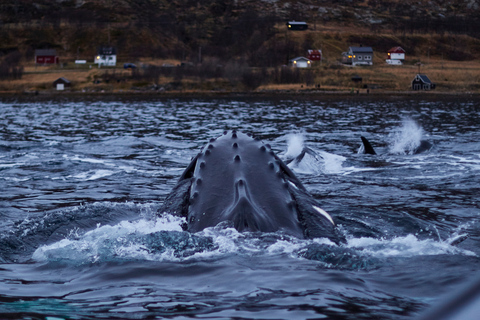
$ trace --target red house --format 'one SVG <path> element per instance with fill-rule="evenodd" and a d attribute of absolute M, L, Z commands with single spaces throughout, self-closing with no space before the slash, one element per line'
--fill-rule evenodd
<path fill-rule="evenodd" d="M 39 49 L 35 50 L 35 63 L 44 65 L 49 64 L 57 64 L 59 61 L 59 57 L 58 57 L 55 49 Z"/>
<path fill-rule="evenodd" d="M 387 59 L 396 60 L 405 60 L 405 54 L 406 52 L 402 47 L 398 46 L 390 49 L 387 53 L 388 57 Z"/>
<path fill-rule="evenodd" d="M 308 54 L 307 58 L 313 61 L 320 61 L 322 58 L 322 51 L 320 50 L 308 50 Z"/>

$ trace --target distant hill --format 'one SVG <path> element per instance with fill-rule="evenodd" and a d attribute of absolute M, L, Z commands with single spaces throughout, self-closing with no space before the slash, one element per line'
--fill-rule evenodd
<path fill-rule="evenodd" d="M 454 60 L 468 60 L 476 58 L 480 53 L 480 6 L 477 0 L 434 0 L 430 1 L 390 0 L 291 1 L 211 0 L 197 1 L 179 0 L 45 0 L 3 0 L 0 5 L 0 60 L 10 59 L 14 53 L 17 61 L 32 61 L 35 48 L 56 48 L 64 62 L 76 59 L 92 59 L 100 45 L 109 45 L 117 47 L 120 61 L 134 60 L 144 57 L 172 59 L 196 62 L 206 58 L 222 61 L 237 60 L 255 67 L 269 67 L 285 64 L 289 58 L 304 54 L 307 49 L 322 48 L 327 59 L 335 60 L 349 45 L 368 45 L 380 50 L 386 50 L 391 46 L 402 45 L 412 54 L 435 55 Z M 309 24 L 309 30 L 300 32 L 288 32 L 284 23 L 290 20 L 305 21 Z"/>

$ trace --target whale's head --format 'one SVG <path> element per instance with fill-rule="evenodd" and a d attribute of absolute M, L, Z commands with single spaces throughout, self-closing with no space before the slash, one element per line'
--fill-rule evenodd
<path fill-rule="evenodd" d="M 166 199 L 160 211 L 173 213 L 185 217 L 187 221 L 185 229 L 192 232 L 196 232 L 224 223 L 240 231 L 263 232 L 275 232 L 280 231 L 299 238 L 327 237 L 336 242 L 340 242 L 332 219 L 311 196 L 289 168 L 275 153 L 269 145 L 244 133 L 226 130 L 222 136 L 210 140 L 184 171 L 178 183 Z"/>
<path fill-rule="evenodd" d="M 289 183 L 282 170 L 279 160 L 269 145 L 240 132 L 228 131 L 218 138 L 210 140 L 197 157 L 193 172 L 190 173 L 193 179 L 190 191 L 190 196 L 187 220 L 190 231 L 199 231 L 207 227 L 216 225 L 223 221 L 229 221 L 239 231 L 253 231 L 272 232 L 283 230 L 298 236 L 302 236 L 302 230 L 299 224 L 297 212 L 293 197 L 289 191 Z"/>

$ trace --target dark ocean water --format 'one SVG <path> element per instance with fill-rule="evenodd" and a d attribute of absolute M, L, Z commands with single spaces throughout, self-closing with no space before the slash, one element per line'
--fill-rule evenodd
<path fill-rule="evenodd" d="M 25 319 L 153 319 L 157 318 L 244 319 L 411 319 L 437 303 L 457 288 L 479 277 L 480 247 L 480 100 L 471 98 L 417 99 L 392 97 L 387 99 L 317 99 L 117 100 L 3 101 L 0 107 L 0 318 Z M 193 234 L 181 231 L 182 220 L 166 213 L 157 217 L 156 212 L 190 160 L 208 140 L 222 134 L 225 129 L 237 129 L 261 138 L 282 156 L 294 152 L 302 143 L 317 152 L 320 157 L 307 159 L 293 169 L 306 187 L 330 214 L 348 240 L 347 244 L 338 246 L 325 239 L 302 240 L 279 234 L 251 234 L 220 227 Z M 376 147 L 377 156 L 358 154 L 362 134 Z M 422 138 L 435 145 L 429 152 L 415 155 L 409 153 Z"/>

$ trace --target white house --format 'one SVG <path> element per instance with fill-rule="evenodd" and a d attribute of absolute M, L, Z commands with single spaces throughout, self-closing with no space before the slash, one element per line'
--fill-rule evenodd
<path fill-rule="evenodd" d="M 117 59 L 116 48 L 112 47 L 102 47 L 98 49 L 97 54 L 95 57 L 94 62 L 95 64 L 106 66 L 115 66 L 117 61 L 116 62 Z"/>
<path fill-rule="evenodd" d="M 306 68 L 311 67 L 312 63 L 313 62 L 309 59 L 304 57 L 299 57 L 292 59 L 289 61 L 289 65 L 294 67 L 301 68 Z"/>

